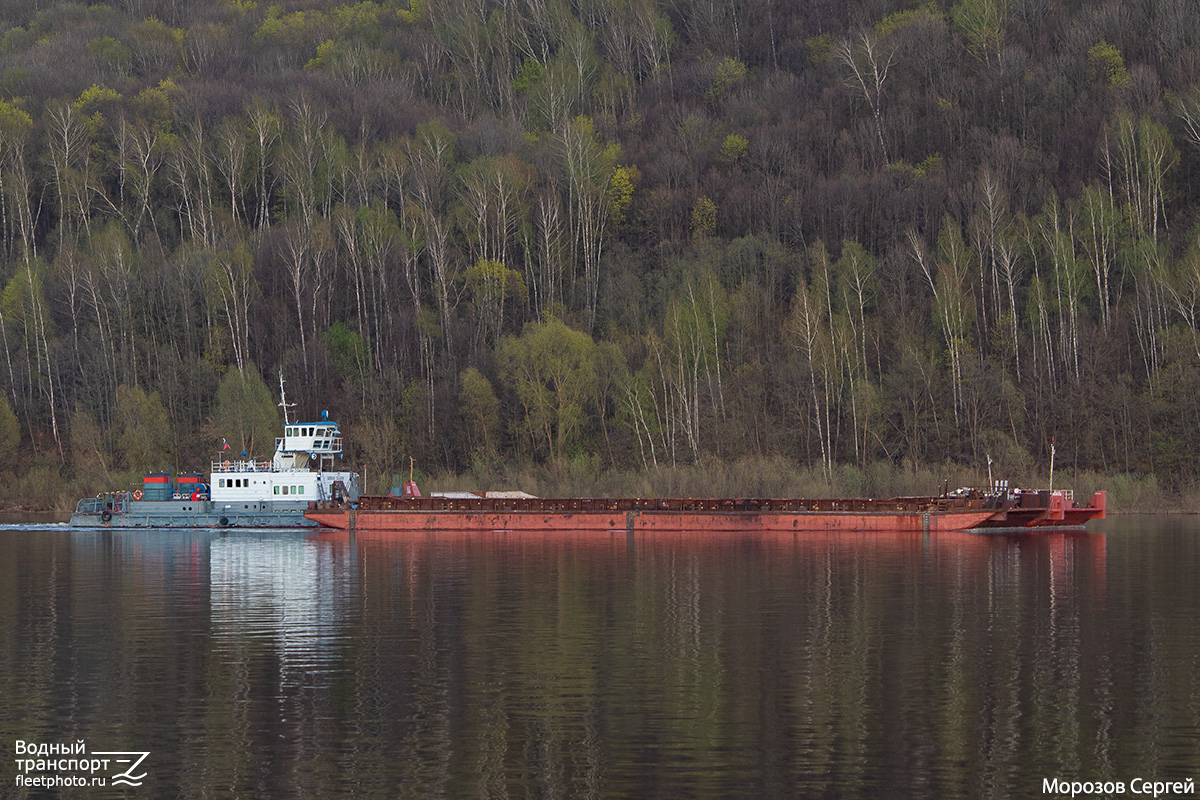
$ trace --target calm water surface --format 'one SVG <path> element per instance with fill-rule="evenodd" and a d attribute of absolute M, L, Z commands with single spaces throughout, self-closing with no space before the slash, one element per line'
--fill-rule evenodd
<path fill-rule="evenodd" d="M 1146 517 L 1096 522 L 1089 534 L 760 536 L 735 540 L 689 535 L 529 537 L 348 536 L 294 532 L 82 532 L 27 524 L 0 529 L 0 797 L 46 796 L 16 786 L 15 742 L 86 743 L 89 751 L 149 751 L 138 797 L 1042 797 L 1042 780 L 1200 780 L 1200 520 Z M 119 796 L 120 790 L 62 789 L 63 796 Z"/>

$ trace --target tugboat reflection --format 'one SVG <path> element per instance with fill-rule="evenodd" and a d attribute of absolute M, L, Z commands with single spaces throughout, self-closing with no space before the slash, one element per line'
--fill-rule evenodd
<path fill-rule="evenodd" d="M 210 543 L 210 595 L 213 652 L 227 660 L 240 660 L 270 649 L 278 660 L 285 683 L 288 675 L 328 671 L 336 666 L 348 642 L 345 610 L 355 604 L 349 599 L 357 594 L 356 571 L 351 563 L 333 557 L 330 549 L 293 536 L 250 540 L 240 537 L 217 538 Z"/>

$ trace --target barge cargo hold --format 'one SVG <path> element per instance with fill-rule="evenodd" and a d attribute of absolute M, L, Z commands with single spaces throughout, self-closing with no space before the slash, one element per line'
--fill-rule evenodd
<path fill-rule="evenodd" d="M 324 528 L 345 530 L 449 532 L 466 531 L 489 532 L 555 531 L 570 532 L 619 532 L 684 531 L 724 533 L 763 531 L 827 532 L 905 532 L 920 533 L 969 530 L 997 513 L 983 495 L 967 497 L 919 497 L 880 499 L 704 499 L 575 498 L 559 499 L 484 497 L 361 496 L 357 503 L 313 503 L 304 516 Z"/>

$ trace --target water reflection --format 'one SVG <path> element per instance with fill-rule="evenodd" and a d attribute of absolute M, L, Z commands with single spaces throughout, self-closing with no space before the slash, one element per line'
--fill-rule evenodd
<path fill-rule="evenodd" d="M 152 749 L 147 788 L 152 796 L 497 797 L 722 796 L 1006 796 L 1039 794 L 1043 777 L 1089 780 L 1188 779 L 1200 765 L 1200 641 L 1195 624 L 1200 528 L 1157 523 L 1103 534 L 838 536 L 770 534 L 736 538 L 693 535 L 463 536 L 242 533 L 0 531 L 0 736 L 40 741 L 87 739 L 93 747 Z"/>
<path fill-rule="evenodd" d="M 315 547 L 300 536 L 262 540 L 220 539 L 211 542 L 208 555 L 211 645 L 214 654 L 225 661 L 240 662 L 257 648 L 273 649 L 279 664 L 282 684 L 289 684 L 302 675 L 308 678 L 335 669 L 342 662 L 351 629 L 345 616 L 357 605 L 352 601 L 357 592 L 357 576 L 352 559 L 335 559 L 329 548 Z"/>

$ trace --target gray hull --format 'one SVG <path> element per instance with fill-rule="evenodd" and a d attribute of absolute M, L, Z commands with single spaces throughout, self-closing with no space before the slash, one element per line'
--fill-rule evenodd
<path fill-rule="evenodd" d="M 70 525 L 75 527 L 126 528 L 315 528 L 316 523 L 303 517 L 303 513 L 307 506 L 306 502 L 266 502 L 242 504 L 231 504 L 208 501 L 129 501 L 120 504 L 119 511 L 77 511 L 71 516 Z"/>

